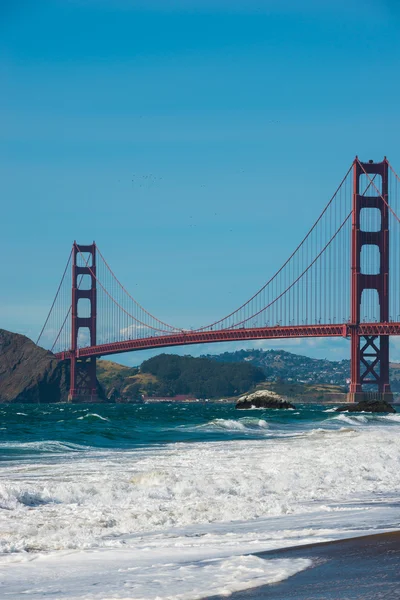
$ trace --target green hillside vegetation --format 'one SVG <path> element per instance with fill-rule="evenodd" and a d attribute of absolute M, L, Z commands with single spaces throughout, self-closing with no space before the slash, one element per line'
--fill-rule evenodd
<path fill-rule="evenodd" d="M 265 378 L 261 369 L 245 362 L 234 364 L 214 361 L 207 358 L 194 358 L 190 356 L 182 356 L 162 354 L 145 361 L 141 366 L 141 373 L 149 373 L 157 377 L 158 383 L 151 389 L 152 395 L 172 396 L 182 394 L 189 394 L 199 398 L 220 398 L 226 396 L 236 396 L 248 391 Z"/>
<path fill-rule="evenodd" d="M 139 370 L 137 367 L 129 367 L 107 360 L 97 360 L 97 375 L 102 384 L 108 386 L 122 385 L 129 379 L 134 377 L 138 374 Z"/>
<path fill-rule="evenodd" d="M 197 358 L 164 354 L 151 358 L 143 363 L 140 368 L 123 366 L 113 362 L 102 360 L 98 361 L 98 378 L 109 398 L 128 401 L 141 400 L 143 396 L 158 397 L 172 397 L 176 395 L 186 395 L 198 398 L 221 398 L 234 397 L 258 388 L 270 389 L 285 397 L 307 401 L 339 401 L 346 390 L 345 383 L 349 373 L 349 361 L 345 360 L 336 362 L 323 359 L 313 359 L 283 351 L 244 350 L 220 355 Z M 390 375 L 393 391 L 400 391 L 400 365 L 392 362 Z"/>
<path fill-rule="evenodd" d="M 97 376 L 100 383 L 104 388 L 106 396 L 113 398 L 123 398 L 135 400 L 141 398 L 142 391 L 140 381 L 138 381 L 139 371 L 138 367 L 127 367 L 111 361 L 103 360 L 97 361 Z"/>
<path fill-rule="evenodd" d="M 264 376 L 261 370 L 248 363 L 230 364 L 223 363 L 204 358 L 195 358 L 188 356 L 181 356 L 162 354 L 144 362 L 139 369 L 135 367 L 131 368 L 109 361 L 102 360 L 98 361 L 98 378 L 105 390 L 106 395 L 111 399 L 139 400 L 142 395 L 156 397 L 172 397 L 176 395 L 186 395 L 198 398 L 217 398 L 235 396 L 253 389 L 255 385 L 263 380 Z"/>

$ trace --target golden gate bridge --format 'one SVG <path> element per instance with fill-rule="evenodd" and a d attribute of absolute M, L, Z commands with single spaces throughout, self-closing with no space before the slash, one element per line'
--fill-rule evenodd
<path fill-rule="evenodd" d="M 400 335 L 400 235 L 399 202 L 400 178 L 386 158 L 381 162 L 362 162 L 356 157 L 334 193 L 309 231 L 277 272 L 249 299 L 238 308 L 222 318 L 200 328 L 188 330 L 165 323 L 143 308 L 118 279 L 95 243 L 89 245 L 73 244 L 59 287 L 37 342 L 47 346 L 59 360 L 70 362 L 70 401 L 94 400 L 97 394 L 96 361 L 97 357 L 132 351 L 194 344 L 263 339 L 280 339 L 310 337 L 342 337 L 351 339 L 351 373 L 348 400 L 354 402 L 377 394 L 389 402 L 392 398 L 389 377 L 389 335 Z"/>

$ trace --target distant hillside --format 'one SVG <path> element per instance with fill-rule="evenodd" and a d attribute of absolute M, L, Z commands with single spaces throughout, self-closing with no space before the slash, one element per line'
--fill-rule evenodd
<path fill-rule="evenodd" d="M 200 398 L 216 398 L 237 396 L 257 387 L 267 387 L 279 393 L 293 398 L 302 397 L 319 400 L 325 395 L 331 396 L 345 391 L 346 381 L 350 373 L 350 360 L 331 361 L 306 357 L 280 350 L 242 350 L 198 358 L 164 354 L 151 358 L 143 363 L 140 368 L 130 368 L 108 361 L 98 360 L 98 378 L 109 398 L 129 401 L 142 399 L 142 395 L 157 397 L 171 397 L 177 395 L 188 395 Z M 394 362 L 391 366 L 391 384 L 394 392 L 400 392 L 400 365 Z"/>
<path fill-rule="evenodd" d="M 247 391 L 259 382 L 265 379 L 262 370 L 247 362 L 235 364 L 211 360 L 207 358 L 196 358 L 189 356 L 182 356 L 162 354 L 145 361 L 140 368 L 141 373 L 149 373 L 157 377 L 159 384 L 158 388 L 153 393 L 170 396 L 181 394 L 191 394 L 199 398 L 216 398 L 224 396 L 235 396 Z"/>
<path fill-rule="evenodd" d="M 232 363 L 247 362 L 263 370 L 266 381 L 280 381 L 309 384 L 323 384 L 345 386 L 347 380 L 350 376 L 350 360 L 332 361 L 324 359 L 315 359 L 280 350 L 252 350 L 243 350 L 232 352 L 228 352 L 218 355 L 206 355 L 205 357 L 213 360 Z M 400 392 L 400 363 L 390 363 L 390 381 L 394 392 Z"/>
<path fill-rule="evenodd" d="M 241 351 L 228 352 L 218 355 L 208 355 L 205 357 L 213 360 L 232 363 L 245 362 L 249 363 L 263 370 L 266 381 L 274 381 L 277 379 L 281 379 L 285 381 L 303 383 L 318 383 L 338 385 L 345 385 L 346 380 L 350 374 L 350 360 L 335 361 L 331 361 L 324 359 L 315 359 L 295 354 L 281 350 L 239 350 Z"/>
<path fill-rule="evenodd" d="M 139 383 L 137 380 L 138 368 L 130 368 L 108 360 L 97 360 L 97 377 L 104 390 L 107 397 L 111 400 L 122 398 L 128 398 L 133 400 L 141 398 L 141 391 Z"/>
<path fill-rule="evenodd" d="M 328 384 L 309 384 L 290 382 L 265 382 L 259 385 L 263 389 L 268 389 L 286 398 L 299 402 L 314 402 L 319 403 L 346 402 L 346 396 L 347 392 L 343 386 Z"/>
<path fill-rule="evenodd" d="M 172 397 L 178 395 L 188 395 L 200 398 L 218 398 L 229 396 L 236 396 L 248 391 L 265 379 L 262 370 L 246 362 L 235 364 L 212 360 L 205 358 L 195 358 L 188 356 L 161 354 L 142 363 L 140 369 L 124 367 L 109 361 L 98 361 L 98 378 L 110 399 L 121 399 L 132 400 L 139 399 L 142 395 L 160 397 Z"/>

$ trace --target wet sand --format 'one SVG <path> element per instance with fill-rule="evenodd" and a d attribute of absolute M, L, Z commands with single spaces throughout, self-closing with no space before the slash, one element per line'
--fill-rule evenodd
<path fill-rule="evenodd" d="M 270 559 L 275 558 L 307 558 L 313 561 L 313 566 L 282 582 L 232 594 L 230 600 L 357 600 L 400 600 L 400 531 L 367 536 L 332 542 L 302 546 L 257 554 L 257 556 Z M 222 600 L 223 596 L 213 596 L 211 600 Z"/>

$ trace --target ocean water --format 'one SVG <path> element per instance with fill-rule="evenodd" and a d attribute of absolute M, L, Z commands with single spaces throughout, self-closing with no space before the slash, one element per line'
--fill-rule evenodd
<path fill-rule="evenodd" d="M 134 600 L 193 600 L 217 594 L 228 595 L 232 592 L 282 580 L 312 565 L 305 559 L 261 559 L 256 552 L 400 528 L 400 415 L 337 414 L 330 407 L 302 405 L 290 411 L 264 410 L 236 411 L 233 405 L 213 403 L 139 405 L 0 405 L 0 597 L 5 599 Z"/>

